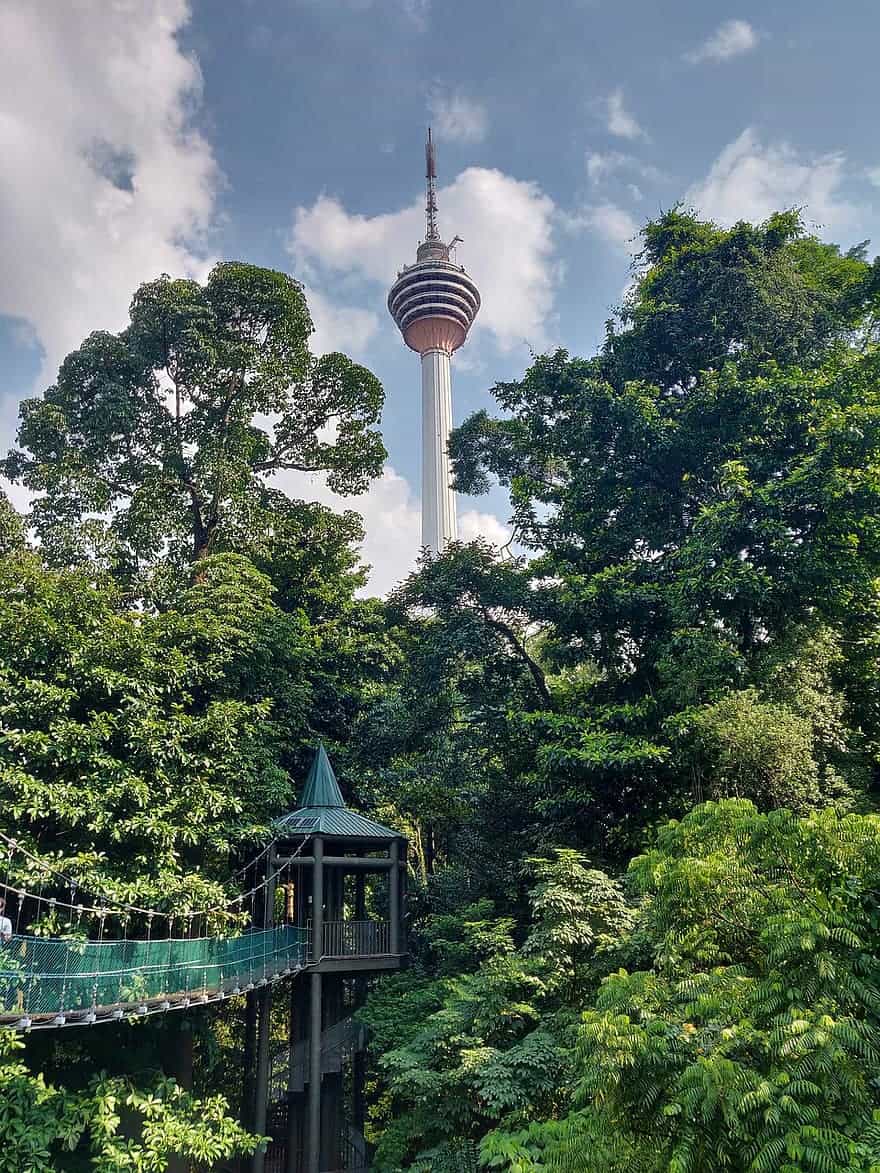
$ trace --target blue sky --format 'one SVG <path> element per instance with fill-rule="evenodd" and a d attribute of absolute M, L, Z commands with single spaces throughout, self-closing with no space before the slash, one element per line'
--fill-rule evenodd
<path fill-rule="evenodd" d="M 465 238 L 458 255 L 483 290 L 484 310 L 453 371 L 456 419 L 491 403 L 489 387 L 523 372 L 532 350 L 561 345 L 581 354 L 594 349 L 627 281 L 639 223 L 681 198 L 721 221 L 765 217 L 773 208 L 800 205 L 822 235 L 845 244 L 880 235 L 880 165 L 874 77 L 880 10 L 875 2 L 661 3 L 631 0 L 505 0 L 80 0 L 62 5 L 0 0 L 0 256 L 0 449 L 12 443 L 18 400 L 49 382 L 59 361 L 91 328 L 120 328 L 133 288 L 162 271 L 203 275 L 214 258 L 236 257 L 289 270 L 306 283 L 317 327 L 315 347 L 343 349 L 373 368 L 386 387 L 385 433 L 390 468 L 359 505 L 366 520 L 374 590 L 385 590 L 406 571 L 418 547 L 418 361 L 402 344 L 383 305 L 389 277 L 413 255 L 421 229 L 422 141 L 429 120 L 438 139 L 441 231 Z M 501 492 L 459 504 L 464 533 L 504 538 L 505 497 Z M 336 503 L 319 481 L 290 477 L 288 491 Z"/>

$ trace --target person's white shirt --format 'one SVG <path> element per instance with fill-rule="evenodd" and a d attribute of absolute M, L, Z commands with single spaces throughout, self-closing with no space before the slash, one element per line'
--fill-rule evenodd
<path fill-rule="evenodd" d="M 4 915 L 0 915 L 0 939 L 7 941 L 12 937 L 12 924 L 11 919 Z"/>

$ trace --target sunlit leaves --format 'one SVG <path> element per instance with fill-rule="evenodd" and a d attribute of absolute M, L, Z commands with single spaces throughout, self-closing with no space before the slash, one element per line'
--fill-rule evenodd
<path fill-rule="evenodd" d="M 47 554 L 63 565 L 92 556 L 126 579 L 162 557 L 185 562 L 228 547 L 237 539 L 239 549 L 248 549 L 248 533 L 271 527 L 277 497 L 267 479 L 281 470 L 326 471 L 336 492 L 359 492 L 380 472 L 385 453 L 376 427 L 384 401 L 381 386 L 371 373 L 339 353 L 313 358 L 307 348 L 312 325 L 301 286 L 286 274 L 238 262 L 216 264 L 205 284 L 164 276 L 139 288 L 132 301 L 129 327 L 118 336 L 96 331 L 63 361 L 56 383 L 40 397 L 22 403 L 19 445 L 3 464 L 6 474 L 42 494 L 31 514 Z"/>
<path fill-rule="evenodd" d="M 42 1075 L 33 1075 L 19 1054 L 22 1044 L 6 1031 L 0 1038 L 0 1091 L 4 1105 L 0 1117 L 0 1173 L 55 1173 L 60 1169 L 90 1168 L 95 1173 L 165 1173 L 170 1158 L 177 1155 L 205 1165 L 254 1151 L 257 1142 L 230 1118 L 227 1103 L 220 1096 L 199 1100 L 185 1092 L 172 1081 L 158 1078 L 145 1087 L 125 1079 L 98 1075 L 83 1089 L 69 1092 L 47 1083 Z"/>

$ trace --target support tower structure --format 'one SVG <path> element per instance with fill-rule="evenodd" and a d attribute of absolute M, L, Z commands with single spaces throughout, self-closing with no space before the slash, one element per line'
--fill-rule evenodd
<path fill-rule="evenodd" d="M 458 237 L 448 244 L 441 239 L 437 223 L 436 168 L 434 145 L 429 127 L 426 145 L 426 239 L 418 246 L 416 264 L 402 268 L 388 295 L 388 307 L 408 347 L 420 354 L 422 397 L 422 545 L 436 555 L 457 537 L 455 497 L 452 487 L 448 443 L 452 424 L 451 355 L 464 343 L 480 306 L 480 296 L 474 281 L 449 257 Z"/>

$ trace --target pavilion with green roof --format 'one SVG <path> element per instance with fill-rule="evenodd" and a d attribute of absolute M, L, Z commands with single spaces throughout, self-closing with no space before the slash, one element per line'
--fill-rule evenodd
<path fill-rule="evenodd" d="M 284 1173 L 307 1173 L 363 1167 L 351 1158 L 351 1138 L 363 1132 L 364 1068 L 354 1043 L 363 1036 L 350 1014 L 370 975 L 401 968 L 406 952 L 403 920 L 406 876 L 406 840 L 403 835 L 347 806 L 324 746 L 319 744 L 306 779 L 298 808 L 273 823 L 274 840 L 267 855 L 267 874 L 283 873 L 290 878 L 280 904 L 282 919 L 303 929 L 308 938 L 309 959 L 306 970 L 292 981 L 289 1079 L 285 1103 L 270 1105 L 270 1050 L 271 988 L 259 991 L 258 1020 L 254 1025 L 255 1084 L 253 1130 L 260 1133 L 284 1131 Z M 344 1051 L 343 1035 L 352 1053 L 344 1063 L 326 1059 L 330 1040 Z M 266 899 L 266 923 L 277 923 L 280 902 L 273 892 Z M 264 1173 L 263 1154 L 256 1154 L 251 1173 Z"/>

